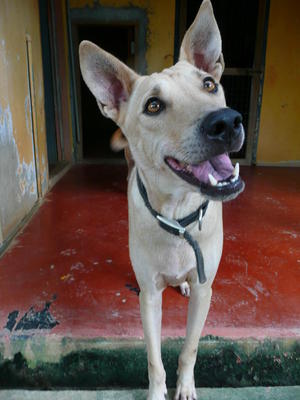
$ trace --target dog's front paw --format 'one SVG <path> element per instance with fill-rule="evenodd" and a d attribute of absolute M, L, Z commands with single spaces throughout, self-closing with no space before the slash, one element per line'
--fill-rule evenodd
<path fill-rule="evenodd" d="M 186 297 L 189 297 L 190 295 L 190 285 L 186 281 L 181 284 L 180 285 L 180 290 L 182 295 Z"/>
<path fill-rule="evenodd" d="M 174 400 L 197 400 L 197 396 L 195 386 L 194 381 L 189 382 L 179 381 L 178 381 L 175 395 Z"/>
<path fill-rule="evenodd" d="M 162 385 L 157 386 L 157 384 L 155 387 L 151 385 L 150 384 L 147 400 L 165 400 L 165 396 L 167 395 L 167 390 L 166 385 Z"/>

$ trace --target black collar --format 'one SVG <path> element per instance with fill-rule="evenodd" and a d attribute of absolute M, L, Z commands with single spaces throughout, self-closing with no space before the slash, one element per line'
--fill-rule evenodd
<path fill-rule="evenodd" d="M 183 218 L 177 220 L 169 219 L 163 216 L 152 208 L 151 204 L 150 204 L 146 189 L 141 179 L 137 169 L 137 182 L 140 194 L 144 201 L 145 205 L 153 216 L 157 219 L 159 224 L 161 228 L 172 234 L 179 236 L 184 239 L 190 244 L 194 251 L 196 259 L 197 265 L 197 270 L 200 284 L 203 284 L 207 281 L 204 270 L 204 262 L 202 253 L 197 241 L 194 240 L 191 235 L 186 229 L 187 226 L 196 221 L 198 221 L 198 227 L 201 231 L 202 224 L 202 220 L 207 210 L 209 202 L 208 200 L 203 203 L 198 209 L 187 216 Z"/>

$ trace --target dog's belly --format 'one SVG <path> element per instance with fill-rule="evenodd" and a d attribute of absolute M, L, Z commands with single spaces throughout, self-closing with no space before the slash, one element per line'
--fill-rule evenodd
<path fill-rule="evenodd" d="M 176 287 L 180 285 L 186 281 L 190 279 L 188 279 L 188 274 L 184 274 L 183 276 L 179 277 L 175 277 L 171 275 L 162 274 L 162 278 L 166 286 L 171 286 Z"/>

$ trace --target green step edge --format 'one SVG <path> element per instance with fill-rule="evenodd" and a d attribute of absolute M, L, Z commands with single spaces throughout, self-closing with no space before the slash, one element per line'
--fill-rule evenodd
<path fill-rule="evenodd" d="M 144 341 L 136 339 L 80 339 L 60 337 L 53 334 L 47 335 L 10 335 L 0 337 L 0 388 L 30 388 L 49 389 L 62 387 L 67 388 L 99 388 L 110 387 L 133 388 L 146 388 L 148 384 L 146 351 Z M 198 355 L 195 371 L 196 387 L 296 386 L 300 385 L 300 342 L 299 338 L 268 340 L 261 341 L 253 339 L 231 340 L 209 336 L 205 336 L 199 343 Z M 178 356 L 183 343 L 183 338 L 164 340 L 162 344 L 162 356 L 167 375 L 167 387 L 176 387 L 176 373 Z"/>

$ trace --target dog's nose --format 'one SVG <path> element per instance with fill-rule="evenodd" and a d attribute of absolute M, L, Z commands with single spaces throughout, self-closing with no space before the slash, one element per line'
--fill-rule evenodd
<path fill-rule="evenodd" d="M 236 139 L 237 139 L 242 132 L 242 118 L 241 114 L 234 110 L 230 108 L 222 108 L 222 109 L 209 113 L 204 119 L 202 123 L 202 130 L 210 140 L 227 143 L 229 144 Z"/>

